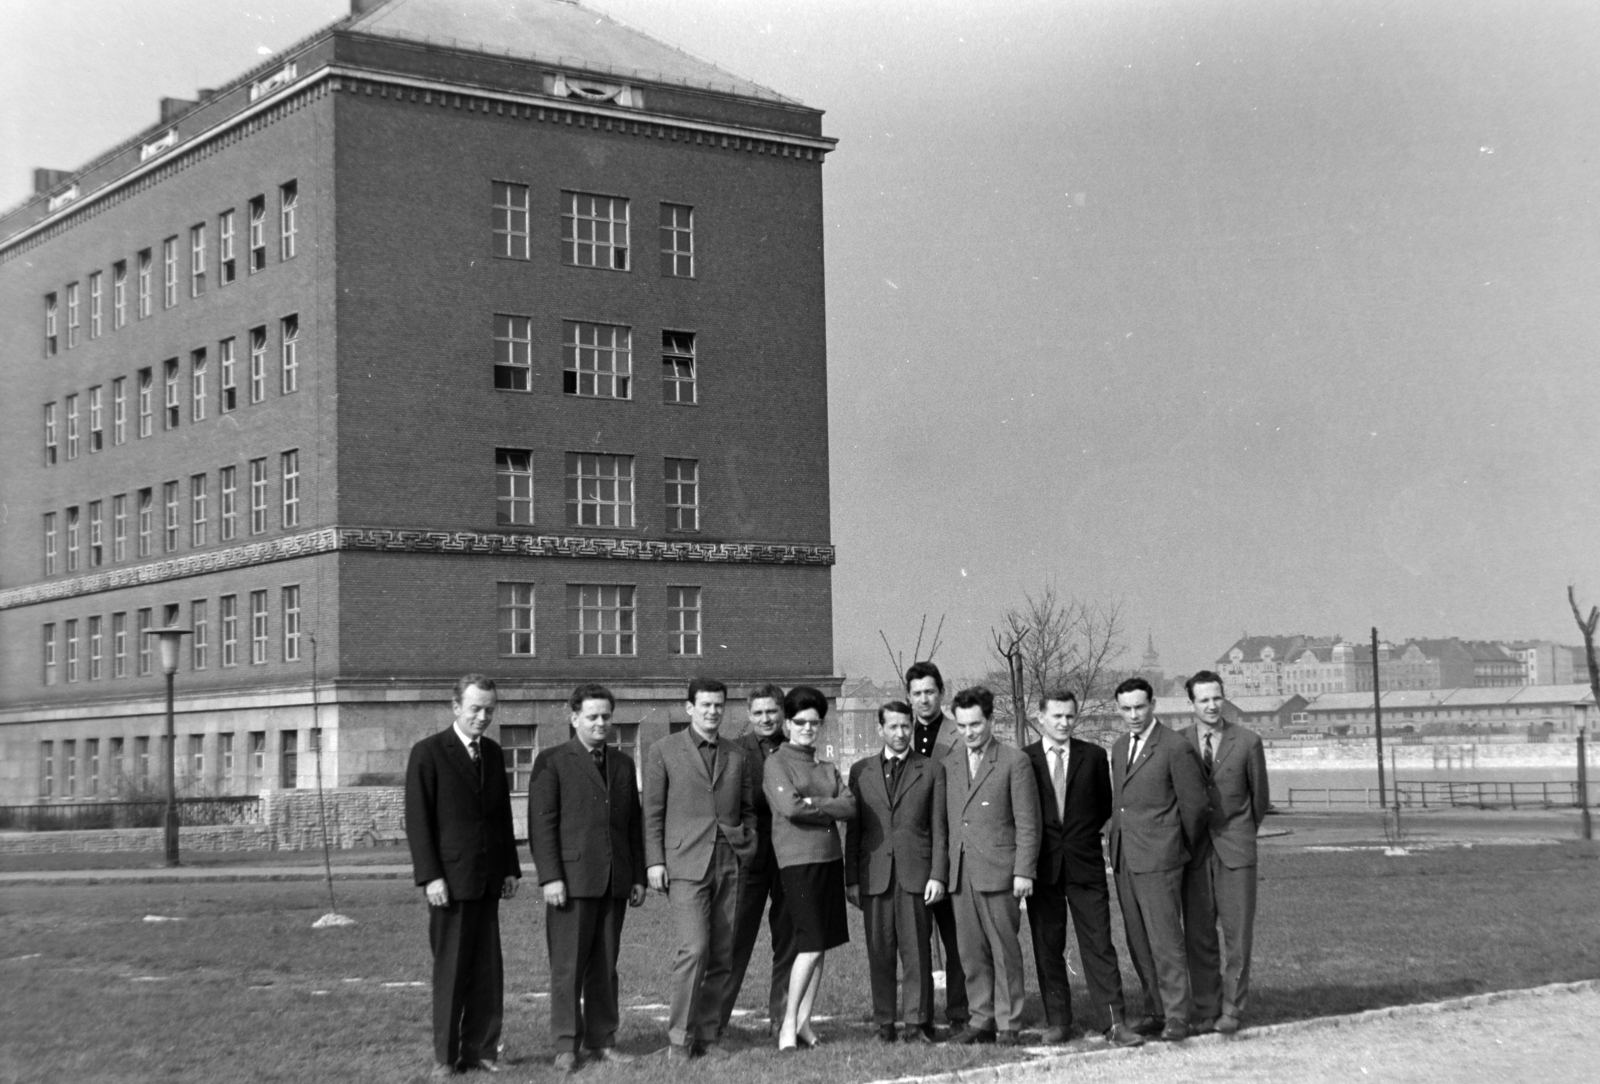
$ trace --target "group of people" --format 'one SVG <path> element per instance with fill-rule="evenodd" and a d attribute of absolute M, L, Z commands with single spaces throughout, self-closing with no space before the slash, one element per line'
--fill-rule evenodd
<path fill-rule="evenodd" d="M 1064 688 L 1041 695 L 1033 722 L 1040 739 L 1020 750 L 995 738 L 992 693 L 980 686 L 958 692 L 945 713 L 943 677 L 931 662 L 918 662 L 905 674 L 909 700 L 887 703 L 877 712 L 881 750 L 854 763 L 846 777 L 816 753 L 829 702 L 817 688 L 763 686 L 748 692 L 748 727 L 737 739 L 722 735 L 728 690 L 719 680 L 695 678 L 686 689 L 687 727 L 653 743 L 645 754 L 642 795 L 633 759 L 609 742 L 616 699 L 603 684 L 582 684 L 569 699 L 573 738 L 538 753 L 529 782 L 527 835 L 546 907 L 551 1035 L 556 1069 L 571 1073 L 585 1061 L 630 1061 L 615 1045 L 620 1016 L 617 965 L 625 913 L 655 890 L 668 896 L 676 942 L 668 1021 L 668 1061 L 731 1057 L 723 1043 L 765 912 L 771 937 L 770 1029 L 780 1051 L 818 1045 L 811 1019 L 828 952 L 848 942 L 847 903 L 862 910 L 876 1037 L 881 1041 L 1019 1044 L 1025 986 L 1019 936 L 1025 900 L 1049 1044 L 1076 1038 L 1066 956 L 1070 916 L 1090 998 L 1092 1027 L 1118 1046 L 1239 1028 L 1246 1009 L 1256 888 L 1256 830 L 1269 805 L 1265 760 L 1259 736 L 1223 717 L 1223 679 L 1201 670 L 1186 683 L 1195 724 L 1177 732 L 1155 719 L 1154 690 L 1141 678 L 1129 678 L 1114 693 L 1128 731 L 1110 749 L 1075 738 L 1079 698 Z M 503 992 L 498 903 L 515 895 L 521 877 L 502 751 L 486 734 L 497 698 L 493 679 L 472 673 L 456 683 L 452 727 L 416 743 L 407 770 L 406 819 L 416 878 L 429 903 L 435 1074 L 498 1069 Z M 1128 948 L 1143 989 L 1142 1012 L 1127 1014 L 1112 933 L 1108 871 L 1114 875 Z M 946 1032 L 935 1029 L 935 956 L 944 965 Z"/>

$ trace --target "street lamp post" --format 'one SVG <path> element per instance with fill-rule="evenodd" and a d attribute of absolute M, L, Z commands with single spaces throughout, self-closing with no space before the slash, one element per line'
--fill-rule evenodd
<path fill-rule="evenodd" d="M 146 635 L 158 638 L 161 662 L 166 681 L 166 754 L 166 797 L 164 821 L 165 835 L 165 864 L 169 867 L 179 866 L 179 817 L 176 797 L 174 711 L 174 678 L 178 665 L 178 657 L 183 636 L 192 634 L 192 630 L 169 626 L 146 631 Z"/>

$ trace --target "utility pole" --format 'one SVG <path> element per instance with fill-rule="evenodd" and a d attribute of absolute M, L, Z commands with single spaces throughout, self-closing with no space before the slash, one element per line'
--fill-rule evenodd
<path fill-rule="evenodd" d="M 1386 808 L 1385 779 L 1382 732 L 1380 671 L 1378 653 L 1378 629 L 1372 626 L 1371 634 L 1372 674 L 1374 702 L 1374 732 L 1376 739 L 1376 747 L 1380 803 L 1380 808 Z"/>

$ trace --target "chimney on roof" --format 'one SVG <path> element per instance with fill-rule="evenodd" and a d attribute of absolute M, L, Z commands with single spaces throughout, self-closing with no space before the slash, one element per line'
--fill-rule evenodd
<path fill-rule="evenodd" d="M 385 0 L 350 0 L 350 12 L 352 16 L 358 16 L 363 15 L 375 9 L 387 1 Z"/>
<path fill-rule="evenodd" d="M 180 115 L 199 104 L 198 100 L 164 97 L 160 99 L 160 123 L 165 124 L 170 122 Z"/>
<path fill-rule="evenodd" d="M 49 192 L 72 175 L 72 171 L 57 170 L 42 168 L 36 168 L 33 172 L 34 194 L 43 194 Z"/>

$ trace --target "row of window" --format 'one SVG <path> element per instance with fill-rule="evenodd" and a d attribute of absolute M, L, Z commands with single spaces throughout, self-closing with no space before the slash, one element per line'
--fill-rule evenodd
<path fill-rule="evenodd" d="M 626 272 L 632 270 L 630 234 L 630 202 L 627 198 L 563 190 L 560 194 L 560 257 L 564 265 Z M 531 258 L 531 211 L 529 186 L 512 182 L 492 182 L 492 241 L 495 256 L 526 261 Z M 687 205 L 663 202 L 659 206 L 659 270 L 664 277 L 694 278 L 696 274 L 694 238 L 694 209 Z"/>
<path fill-rule="evenodd" d="M 562 392 L 572 396 L 628 400 L 633 398 L 633 329 L 627 326 L 564 320 L 562 340 Z M 501 390 L 532 391 L 532 316 L 498 313 L 494 314 L 494 387 Z M 661 402 L 689 406 L 698 402 L 695 332 L 664 329 L 661 334 Z"/>
<path fill-rule="evenodd" d="M 539 750 L 538 725 L 500 725 L 499 740 L 504 756 L 509 789 L 515 794 L 525 794 L 531 781 L 533 764 Z M 608 746 L 621 751 L 634 760 L 636 771 L 643 765 L 638 754 L 639 723 L 613 723 L 607 742 Z M 558 743 L 569 740 L 572 732 L 570 724 L 553 740 Z M 688 724 L 670 723 L 672 732 L 676 732 Z"/>
<path fill-rule="evenodd" d="M 566 647 L 568 657 L 611 656 L 634 656 L 638 654 L 637 589 L 633 584 L 565 584 Z M 531 657 L 537 654 L 535 644 L 536 620 L 535 583 L 514 581 L 498 583 L 498 654 L 503 657 Z M 700 586 L 672 585 L 665 588 L 664 609 L 667 616 L 667 655 L 694 657 L 702 654 L 702 590 Z"/>
<path fill-rule="evenodd" d="M 46 800 L 88 800 L 148 793 L 165 777 L 164 736 L 134 736 L 130 753 L 125 737 L 96 738 L 41 741 L 39 753 L 39 798 Z M 241 749 L 233 732 L 216 733 L 210 759 L 207 755 L 207 734 L 178 735 L 174 759 L 181 794 L 257 794 L 266 778 L 267 732 L 250 730 Z M 287 729 L 279 734 L 279 787 L 292 790 L 297 782 L 299 732 Z M 311 751 L 315 753 L 318 731 L 311 730 Z"/>
<path fill-rule="evenodd" d="M 565 452 L 565 524 L 572 526 L 633 529 L 636 520 L 635 457 L 629 455 Z M 499 447 L 496 451 L 497 496 L 497 524 L 513 526 L 534 525 L 532 450 Z M 700 530 L 700 486 L 699 463 L 696 459 L 669 457 L 663 459 L 663 491 L 664 529 L 676 532 L 692 532 Z"/>
<path fill-rule="evenodd" d="M 65 309 L 65 349 L 77 347 L 85 330 L 85 307 L 87 311 L 87 339 L 97 339 L 105 332 L 107 295 L 104 272 L 97 270 L 88 274 L 86 284 L 77 280 L 45 295 L 44 356 L 55 357 L 62 347 L 62 295 Z M 204 295 L 214 266 L 217 285 L 225 287 L 238 279 L 237 210 L 231 207 L 217 215 L 215 257 L 209 240 L 211 223 L 205 220 L 189 227 L 187 239 L 187 293 L 192 299 Z M 267 200 L 264 194 L 249 199 L 246 213 L 247 243 L 244 250 L 246 268 L 251 275 L 266 268 L 268 260 Z M 298 185 L 292 180 L 278 187 L 278 245 L 280 262 L 295 258 L 298 245 Z M 160 251 L 162 308 L 175 308 L 183 292 L 182 237 L 175 234 L 163 240 Z M 134 282 L 133 305 L 137 319 L 153 316 L 155 291 L 155 250 L 146 247 L 136 254 L 133 267 Z M 109 325 L 112 330 L 126 326 L 130 319 L 129 262 L 121 259 L 112 264 L 109 292 Z"/>
<path fill-rule="evenodd" d="M 43 404 L 43 461 L 46 466 L 55 465 L 61 457 L 72 461 L 84 450 L 93 455 L 108 446 L 106 432 L 109 425 L 111 446 L 123 445 L 128 440 L 128 377 L 115 377 L 108 392 L 103 384 Z M 215 378 L 216 412 L 224 415 L 239 408 L 241 400 L 238 340 L 230 336 L 217 343 L 214 370 L 211 353 L 204 346 L 190 351 L 186 370 L 180 358 L 168 358 L 160 366 L 160 425 L 164 431 L 180 427 L 186 403 L 191 423 L 205 421 L 211 410 L 212 382 Z M 297 392 L 301 360 L 299 315 L 293 313 L 278 320 L 278 391 L 282 396 Z M 266 324 L 247 331 L 248 368 L 245 389 L 249 404 L 263 403 L 267 395 L 269 338 Z M 156 431 L 157 367 L 139 368 L 133 379 L 137 410 L 137 437 L 143 440 Z"/>
<path fill-rule="evenodd" d="M 128 678 L 131 657 L 134 677 L 151 676 L 154 629 L 155 609 L 147 607 L 134 611 L 131 630 L 127 611 L 113 612 L 107 624 L 102 614 L 45 623 L 42 628 L 43 684 Z M 252 590 L 242 599 L 237 593 L 224 594 L 216 601 L 220 633 L 215 660 L 211 643 L 209 598 L 194 599 L 190 604 L 189 669 L 203 672 L 214 662 L 225 668 L 268 663 L 270 651 L 269 590 Z M 279 660 L 285 663 L 302 659 L 301 592 L 299 585 L 284 585 L 279 590 Z M 181 603 L 165 604 L 162 626 L 174 626 L 181 617 Z"/>
<path fill-rule="evenodd" d="M 267 456 L 249 460 L 243 480 L 235 464 L 218 469 L 215 503 L 209 471 L 165 482 L 159 488 L 161 519 L 157 519 L 157 488 L 149 487 L 113 496 L 107 501 L 99 499 L 43 514 L 43 575 L 54 576 L 63 563 L 67 574 L 127 560 L 177 552 L 187 526 L 188 544 L 193 549 L 209 544 L 213 528 L 213 504 L 217 541 L 234 541 L 246 525 L 250 535 L 264 534 L 269 528 L 271 474 Z M 301 493 L 299 450 L 290 448 L 277 456 L 279 526 L 288 530 L 299 526 Z M 248 520 L 240 500 L 241 481 L 248 485 Z M 130 538 L 130 517 L 135 530 Z"/>

